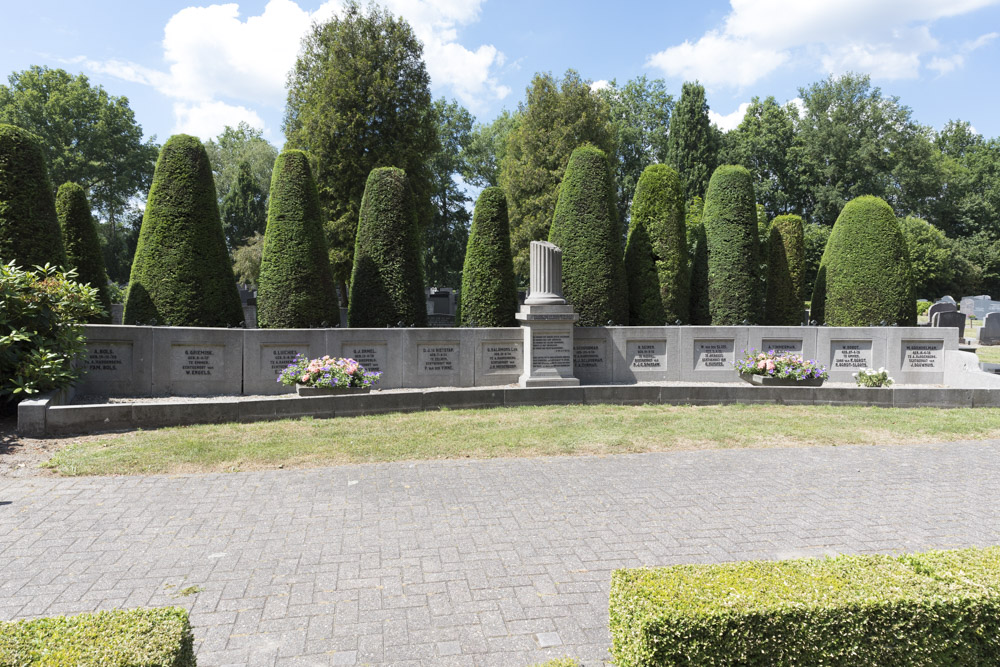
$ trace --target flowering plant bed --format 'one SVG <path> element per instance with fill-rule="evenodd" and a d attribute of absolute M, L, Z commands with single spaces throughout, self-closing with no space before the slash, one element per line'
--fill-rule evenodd
<path fill-rule="evenodd" d="M 354 359 L 325 356 L 320 358 L 310 360 L 304 354 L 300 355 L 278 375 L 277 382 L 286 386 L 296 386 L 299 395 L 319 395 L 337 393 L 363 393 L 369 391 L 377 382 L 382 373 L 368 371 Z"/>
<path fill-rule="evenodd" d="M 766 352 L 753 349 L 744 352 L 744 356 L 734 364 L 742 379 L 754 385 L 773 386 L 820 386 L 829 376 L 826 367 L 813 360 L 806 360 L 800 354 L 790 353 L 776 353 L 773 349 Z"/>

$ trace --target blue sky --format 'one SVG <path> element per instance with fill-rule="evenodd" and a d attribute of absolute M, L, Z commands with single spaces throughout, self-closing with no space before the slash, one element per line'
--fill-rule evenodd
<path fill-rule="evenodd" d="M 739 123 L 741 106 L 755 96 L 773 95 L 781 102 L 797 97 L 799 87 L 843 71 L 868 72 L 886 94 L 899 96 L 919 122 L 939 129 L 948 119 L 965 119 L 987 138 L 1000 135 L 1000 93 L 997 72 L 1000 67 L 1000 0 L 732 0 L 728 2 L 601 2 L 594 0 L 386 0 L 381 4 L 408 19 L 423 42 L 434 95 L 459 99 L 483 122 L 492 119 L 503 108 L 515 109 L 534 72 L 575 70 L 596 83 L 612 79 L 622 82 L 640 75 L 665 78 L 669 91 L 678 96 L 682 81 L 697 79 L 705 84 L 713 117 L 723 129 Z M 36 64 L 82 72 L 113 95 L 126 95 L 144 131 L 161 141 L 181 130 L 207 139 L 242 120 L 264 128 L 266 136 L 280 147 L 285 75 L 293 63 L 300 39 L 312 21 L 331 16 L 341 5 L 341 0 L 256 0 L 225 4 L 93 0 L 13 3 L 4 8 L 5 38 L 0 46 L 0 71 L 4 76 Z"/>

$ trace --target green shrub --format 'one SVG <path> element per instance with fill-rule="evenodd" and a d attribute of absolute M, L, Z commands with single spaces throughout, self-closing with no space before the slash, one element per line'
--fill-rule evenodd
<path fill-rule="evenodd" d="M 197 138 L 187 135 L 173 135 L 160 150 L 146 206 L 132 268 L 123 316 L 125 324 L 214 327 L 239 326 L 243 320 L 243 312 L 223 234 L 211 169 L 205 148 Z"/>
<path fill-rule="evenodd" d="M 762 310 L 759 273 L 760 263 L 757 215 L 751 173 L 742 166 L 724 165 L 717 168 L 712 176 L 706 193 L 703 217 L 708 251 L 708 282 L 709 304 L 712 325 L 739 325 L 745 320 L 753 324 L 762 322 Z"/>
<path fill-rule="evenodd" d="M 96 226 L 83 188 L 77 184 L 68 182 L 59 187 L 55 203 L 58 220 L 61 228 L 63 245 L 66 253 L 67 268 L 76 268 L 78 282 L 88 284 L 98 290 L 98 299 L 105 313 L 94 316 L 90 321 L 96 323 L 111 323 L 111 298 L 102 250 Z"/>
<path fill-rule="evenodd" d="M 804 225 L 803 231 L 805 254 L 805 277 L 803 298 L 809 300 L 812 296 L 821 260 L 832 229 L 831 227 L 811 222 Z"/>
<path fill-rule="evenodd" d="M 928 300 L 924 301 L 918 301 L 916 304 L 916 312 L 917 316 L 922 316 L 926 314 L 930 307 L 933 303 Z"/>
<path fill-rule="evenodd" d="M 803 226 L 801 217 L 794 215 L 783 215 L 775 218 L 771 224 L 768 245 L 767 280 L 765 306 L 765 321 L 767 325 L 794 326 L 802 324 L 803 310 L 803 294 L 805 274 Z"/>
<path fill-rule="evenodd" d="M 12 125 L 0 124 L 0 262 L 13 262 L 27 269 L 48 264 L 63 265 L 66 259 L 56 214 L 51 184 L 43 155 L 40 139 L 32 133 Z"/>
<path fill-rule="evenodd" d="M 1000 651 L 1000 547 L 896 556 L 844 556 L 825 560 L 761 561 L 614 571 L 612 575 L 610 602 L 611 655 L 619 667 L 666 665 L 941 665 L 996 665 Z"/>
<path fill-rule="evenodd" d="M 400 322 L 405 326 L 427 326 L 423 276 L 420 261 L 420 238 L 411 191 L 404 170 L 392 167 L 372 169 L 367 180 L 360 210 L 349 299 L 348 321 L 350 327 L 377 327 L 396 326 Z"/>
<path fill-rule="evenodd" d="M 704 202 L 701 197 L 695 197 L 686 204 L 685 218 L 688 252 L 690 260 L 689 266 L 690 284 L 690 302 L 689 311 L 690 323 L 696 325 L 711 325 L 708 295 L 708 249 L 703 222 Z"/>
<path fill-rule="evenodd" d="M 0 403 L 10 404 L 32 394 L 69 387 L 82 373 L 76 361 L 85 354 L 85 337 L 80 325 L 101 311 L 96 288 L 75 282 L 75 272 L 62 273 L 51 265 L 32 271 L 21 270 L 12 262 L 0 266 Z"/>
<path fill-rule="evenodd" d="M 630 228 L 625 253 L 625 267 L 629 292 L 629 322 L 633 325 L 658 325 L 689 321 L 690 295 L 690 283 L 682 186 L 676 171 L 665 165 L 658 164 L 647 166 L 639 179 L 632 202 Z"/>
<path fill-rule="evenodd" d="M 595 146 L 587 145 L 575 149 L 571 155 L 561 184 L 548 240 L 562 250 L 562 263 L 564 296 L 580 315 L 579 326 L 602 326 L 610 322 L 617 325 L 628 325 L 629 310 L 627 288 L 621 251 L 619 226 L 616 221 L 616 199 L 606 154 Z"/>
<path fill-rule="evenodd" d="M 476 203 L 464 263 L 460 296 L 460 322 L 462 326 L 497 327 L 510 327 L 517 326 L 515 315 L 518 305 L 517 290 L 514 276 L 506 195 L 501 187 L 489 187 L 483 190 Z"/>
<path fill-rule="evenodd" d="M 8 666 L 37 665 L 72 665 L 78 667 L 194 667 L 196 663 L 192 634 L 187 611 L 179 608 L 158 608 L 90 613 L 67 617 L 62 616 L 0 623 L 0 665 Z"/>
<path fill-rule="evenodd" d="M 330 327 L 339 321 L 339 309 L 322 226 L 322 215 L 316 186 L 311 173 L 306 153 L 298 150 L 286 150 L 281 153 L 273 165 L 270 200 L 258 281 L 258 325 L 262 328 L 291 328 Z"/>
<path fill-rule="evenodd" d="M 834 326 L 870 326 L 882 323 L 914 326 L 916 322 L 915 301 L 909 256 L 905 239 L 891 207 L 879 197 L 861 196 L 847 203 L 835 224 L 821 261 L 812 298 L 812 319 Z"/>

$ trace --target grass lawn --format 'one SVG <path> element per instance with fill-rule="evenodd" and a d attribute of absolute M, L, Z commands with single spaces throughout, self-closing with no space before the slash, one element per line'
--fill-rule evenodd
<path fill-rule="evenodd" d="M 981 346 L 977 347 L 976 352 L 980 362 L 991 363 L 1000 363 L 1000 345 L 994 345 L 990 346 Z"/>
<path fill-rule="evenodd" d="M 556 406 L 442 411 L 331 419 L 308 418 L 270 422 L 179 427 L 81 438 L 64 445 L 45 465 L 62 475 L 83 475 L 209 472 L 407 460 L 482 458 L 665 451 L 685 449 L 744 448 L 853 444 L 900 444 L 954 440 L 1000 438 L 1000 409 L 894 409 L 859 407 L 752 405 L 684 406 Z"/>

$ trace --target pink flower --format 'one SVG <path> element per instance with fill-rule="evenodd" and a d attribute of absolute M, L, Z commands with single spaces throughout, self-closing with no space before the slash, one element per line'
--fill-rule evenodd
<path fill-rule="evenodd" d="M 300 382 L 304 383 L 308 382 L 310 377 L 308 373 L 303 375 L 302 375 L 300 379 Z"/>
<path fill-rule="evenodd" d="M 775 369 L 775 365 L 773 361 L 771 360 L 767 360 L 766 363 L 766 368 L 768 371 L 772 371 Z"/>
<path fill-rule="evenodd" d="M 762 360 L 757 363 L 757 368 L 763 370 L 766 366 L 768 362 L 764 360 Z"/>

